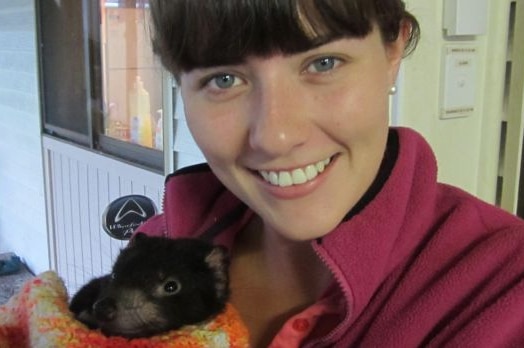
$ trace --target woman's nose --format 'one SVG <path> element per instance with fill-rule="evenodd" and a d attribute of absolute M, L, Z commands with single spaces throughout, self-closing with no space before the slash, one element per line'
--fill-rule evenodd
<path fill-rule="evenodd" d="M 285 154 L 306 142 L 309 135 L 308 115 L 304 98 L 300 94 L 298 81 L 295 81 L 275 76 L 273 78 L 269 77 L 257 84 L 255 88 L 251 105 L 251 112 L 249 142 L 251 148 L 258 151 L 262 151 L 271 156 L 277 156 Z"/>

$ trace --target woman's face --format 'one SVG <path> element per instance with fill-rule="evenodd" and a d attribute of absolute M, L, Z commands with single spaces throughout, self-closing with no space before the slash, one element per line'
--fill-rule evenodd
<path fill-rule="evenodd" d="M 308 51 L 290 55 L 275 54 L 268 57 L 249 57 L 243 64 L 197 69 L 181 75 L 181 88 L 188 125 L 213 171 L 226 186 L 261 217 L 267 227 L 292 240 L 303 240 L 321 237 L 333 229 L 362 196 L 375 178 L 384 153 L 388 129 L 388 93 L 395 80 L 405 43 L 402 37 L 397 42 L 385 45 L 376 28 L 364 39 L 355 38 L 333 41 Z"/>

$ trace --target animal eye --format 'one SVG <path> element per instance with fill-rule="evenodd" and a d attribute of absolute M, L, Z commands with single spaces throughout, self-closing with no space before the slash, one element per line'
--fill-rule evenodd
<path fill-rule="evenodd" d="M 323 57 L 316 59 L 307 66 L 306 71 L 310 73 L 324 73 L 329 71 L 337 67 L 341 62 L 341 60 L 337 58 L 329 56 L 325 57 Z"/>
<path fill-rule="evenodd" d="M 180 282 L 176 280 L 169 280 L 164 284 L 163 288 L 166 294 L 169 295 L 174 295 L 178 293 L 181 289 L 182 288 Z"/>

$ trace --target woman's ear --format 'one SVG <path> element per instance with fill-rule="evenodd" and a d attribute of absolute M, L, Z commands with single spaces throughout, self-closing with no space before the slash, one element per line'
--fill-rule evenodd
<path fill-rule="evenodd" d="M 406 20 L 402 20 L 400 24 L 399 33 L 397 39 L 394 41 L 386 43 L 386 52 L 388 60 L 390 64 L 391 70 L 391 85 L 395 85 L 394 84 L 396 80 L 402 59 L 405 53 L 406 47 L 410 37 L 412 28 L 410 22 Z"/>

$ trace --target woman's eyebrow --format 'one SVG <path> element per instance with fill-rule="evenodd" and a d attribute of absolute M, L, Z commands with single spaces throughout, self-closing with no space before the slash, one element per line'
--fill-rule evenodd
<path fill-rule="evenodd" d="M 237 63 L 233 64 L 224 64 L 212 66 L 196 67 L 191 71 L 194 72 L 199 75 L 206 75 L 216 73 L 221 71 L 225 71 L 233 69 L 233 68 L 243 64 L 244 63 Z"/>

